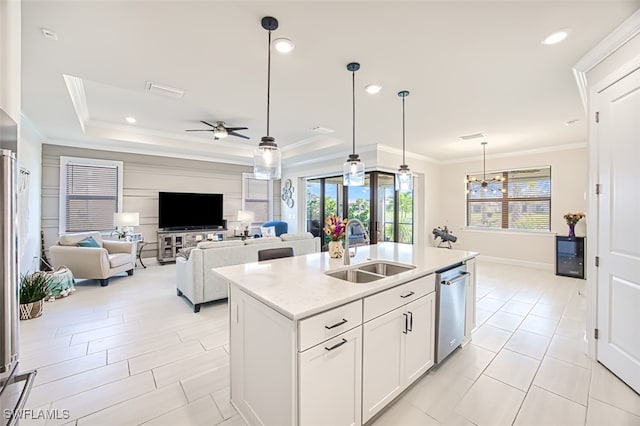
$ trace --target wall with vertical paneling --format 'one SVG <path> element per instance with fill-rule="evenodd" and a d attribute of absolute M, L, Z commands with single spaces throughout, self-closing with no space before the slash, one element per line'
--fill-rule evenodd
<path fill-rule="evenodd" d="M 236 224 L 237 212 L 242 206 L 242 172 L 252 172 L 252 167 L 200 161 L 76 148 L 44 144 L 42 150 L 42 226 L 45 236 L 45 248 L 56 243 L 59 232 L 59 156 L 66 156 L 123 161 L 123 211 L 140 212 L 140 224 L 134 231 L 142 233 L 147 244 L 144 249 L 141 257 L 153 257 L 157 256 L 158 191 L 183 192 L 224 193 L 224 217 L 228 223 L 228 228 L 231 233 Z M 280 220 L 280 181 L 274 181 L 274 219 Z"/>

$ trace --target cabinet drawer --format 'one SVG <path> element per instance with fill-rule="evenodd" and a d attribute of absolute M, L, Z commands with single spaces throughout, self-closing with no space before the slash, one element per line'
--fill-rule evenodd
<path fill-rule="evenodd" d="M 368 321 L 394 309 L 410 302 L 435 290 L 435 274 L 429 275 L 398 286 L 368 297 L 364 299 L 364 322 Z"/>
<path fill-rule="evenodd" d="M 358 300 L 300 321 L 298 329 L 299 337 L 298 342 L 298 349 L 302 351 L 353 328 L 362 324 L 362 301 Z"/>

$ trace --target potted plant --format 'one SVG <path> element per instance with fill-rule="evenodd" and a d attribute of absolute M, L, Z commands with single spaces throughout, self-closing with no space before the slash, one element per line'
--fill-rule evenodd
<path fill-rule="evenodd" d="M 41 271 L 31 274 L 27 274 L 21 275 L 20 282 L 19 298 L 20 306 L 20 320 L 26 320 L 36 318 L 42 315 L 44 299 L 48 297 L 50 293 L 50 286 L 52 282 L 52 275 Z"/>

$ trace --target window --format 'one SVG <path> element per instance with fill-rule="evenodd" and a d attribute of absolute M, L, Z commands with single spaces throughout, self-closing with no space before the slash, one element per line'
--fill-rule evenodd
<path fill-rule="evenodd" d="M 481 182 L 468 182 L 471 176 L 467 176 L 467 226 L 494 229 L 529 230 L 550 230 L 551 180 L 551 171 L 550 167 L 532 169 L 507 171 L 500 172 L 496 175 L 505 180 L 488 182 L 486 188 L 482 188 Z"/>
<path fill-rule="evenodd" d="M 255 215 L 254 223 L 261 224 L 273 219 L 273 188 L 272 181 L 266 180 L 259 180 L 254 178 L 252 173 L 243 173 L 243 188 L 242 195 L 243 197 L 242 210 L 252 211 Z"/>
<path fill-rule="evenodd" d="M 118 161 L 112 161 L 67 157 L 60 157 L 60 232 L 109 231 L 114 229 L 114 213 L 120 211 L 122 203 L 122 175 L 123 163 Z"/>

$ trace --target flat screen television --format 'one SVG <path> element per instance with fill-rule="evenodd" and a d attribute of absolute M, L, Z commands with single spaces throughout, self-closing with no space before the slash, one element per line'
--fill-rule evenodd
<path fill-rule="evenodd" d="M 225 227 L 225 222 L 223 218 L 223 194 L 190 193 L 172 192 L 159 192 L 159 228 L 167 230 L 194 229 Z"/>

